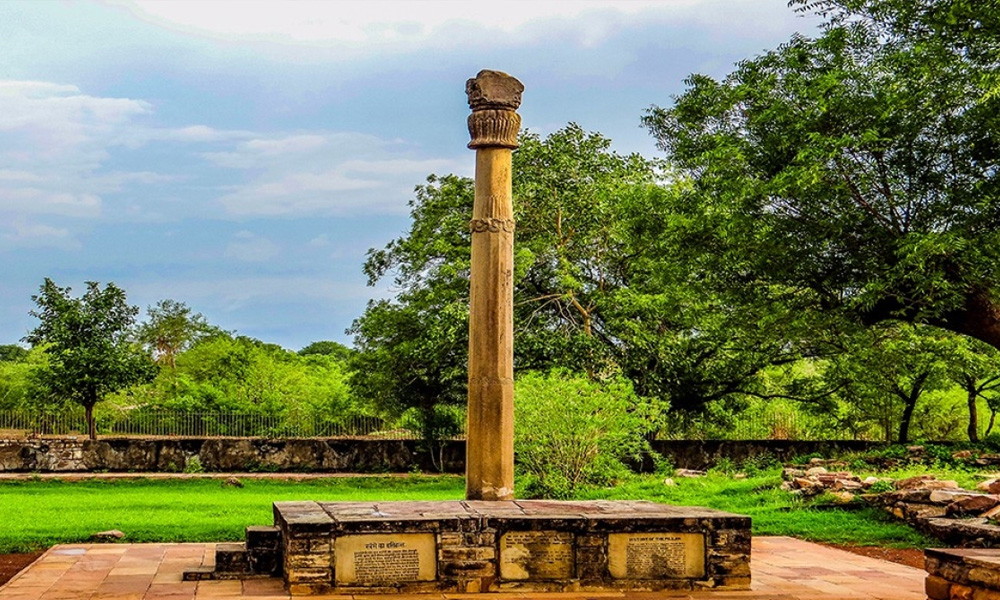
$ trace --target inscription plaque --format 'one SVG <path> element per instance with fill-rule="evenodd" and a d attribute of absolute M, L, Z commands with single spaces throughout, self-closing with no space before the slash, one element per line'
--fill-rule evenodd
<path fill-rule="evenodd" d="M 510 531 L 502 535 L 500 541 L 500 577 L 504 580 L 560 580 L 574 578 L 574 534 L 569 532 L 549 531 Z"/>
<path fill-rule="evenodd" d="M 629 534 L 608 534 L 608 548 L 609 570 L 613 578 L 622 579 L 647 579 L 700 578 L 705 576 L 705 556 L 704 535 L 699 533 L 629 533 Z"/>
<path fill-rule="evenodd" d="M 433 581 L 436 577 L 436 545 L 433 533 L 411 534 L 372 534 L 348 535 L 337 537 L 334 546 L 335 570 L 335 581 L 338 585 L 347 584 L 365 585 L 370 584 Z"/>

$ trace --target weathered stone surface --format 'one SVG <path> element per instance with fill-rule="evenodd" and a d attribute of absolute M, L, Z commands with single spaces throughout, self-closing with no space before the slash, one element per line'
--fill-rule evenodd
<path fill-rule="evenodd" d="M 116 539 L 122 539 L 126 536 L 122 531 L 118 530 L 107 530 L 103 531 L 97 532 L 91 535 L 92 538 L 97 539 L 109 540 Z"/>
<path fill-rule="evenodd" d="M 977 484 L 976 489 L 992 494 L 1000 494 L 1000 479 L 990 479 Z"/>
<path fill-rule="evenodd" d="M 900 491 L 912 489 L 925 488 L 927 482 L 937 479 L 932 475 L 921 475 L 913 477 L 902 479 L 895 482 L 895 488 Z"/>
<path fill-rule="evenodd" d="M 587 502 L 527 501 L 493 502 L 427 502 L 275 503 L 275 519 L 282 532 L 286 585 L 326 583 L 333 593 L 549 591 L 599 590 L 744 589 L 749 585 L 750 522 L 748 518 L 695 507 L 675 507 L 646 502 L 591 501 Z M 344 561 L 355 561 L 357 552 L 397 551 L 406 536 L 415 536 L 429 549 L 434 576 L 423 581 L 415 576 L 422 562 L 403 557 L 371 558 L 377 570 L 364 577 L 353 576 Z M 316 560 L 334 556 L 333 569 L 318 569 Z M 615 570 L 623 569 L 624 579 L 613 577 L 610 558 L 617 553 Z M 303 543 L 319 535 L 321 544 Z M 660 578 L 642 579 L 643 575 L 659 574 Z M 386 544 L 386 549 L 368 547 L 372 544 Z M 358 548 L 344 549 L 348 540 Z M 320 550 L 332 540 L 333 549 Z"/>
<path fill-rule="evenodd" d="M 524 85 L 515 78 L 503 72 L 491 70 L 481 70 L 476 77 L 468 80 L 466 84 L 466 92 L 470 108 L 474 111 L 489 110 L 503 110 L 514 111 L 520 106 Z"/>
<path fill-rule="evenodd" d="M 957 499 L 946 506 L 946 512 L 949 515 L 966 516 L 975 516 L 985 512 L 995 507 L 1000 503 L 1000 499 L 992 495 L 971 495 Z"/>

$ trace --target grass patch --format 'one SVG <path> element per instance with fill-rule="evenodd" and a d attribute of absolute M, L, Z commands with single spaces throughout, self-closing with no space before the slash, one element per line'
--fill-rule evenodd
<path fill-rule="evenodd" d="M 898 548 L 923 548 L 935 544 L 933 540 L 877 509 L 867 507 L 856 510 L 819 510 L 812 508 L 813 502 L 777 489 L 781 482 L 780 476 L 776 473 L 739 480 L 716 474 L 701 478 L 678 478 L 675 486 L 664 486 L 661 478 L 646 477 L 636 478 L 612 489 L 590 490 L 580 496 L 590 499 L 643 499 L 677 505 L 702 506 L 751 516 L 753 534 L 793 536 L 801 539 L 839 544 L 870 545 Z"/>
<path fill-rule="evenodd" d="M 117 529 L 126 533 L 126 542 L 201 542 L 240 541 L 247 525 L 268 525 L 272 523 L 271 502 L 289 500 L 348 501 L 384 500 L 455 500 L 464 497 L 464 480 L 453 477 L 418 477 L 404 478 L 337 478 L 296 481 L 255 479 L 243 480 L 244 488 L 222 488 L 220 480 L 204 479 L 155 480 L 149 479 L 64 482 L 56 480 L 3 482 L 0 489 L 0 553 L 24 552 L 42 549 L 57 543 L 85 542 L 96 531 Z"/>
<path fill-rule="evenodd" d="M 286 500 L 355 501 L 376 500 L 455 500 L 464 497 L 464 482 L 461 478 L 417 476 L 406 478 L 337 478 L 297 481 L 273 479 L 246 479 L 244 488 L 224 488 L 214 479 L 149 480 L 21 481 L 0 483 L 0 553 L 31 551 L 55 544 L 86 541 L 93 532 L 116 528 L 126 533 L 128 542 L 208 542 L 240 540 L 245 526 L 272 523 L 271 502 Z M 717 472 L 702 478 L 678 478 L 676 487 L 663 486 L 662 477 L 636 476 L 613 488 L 584 490 L 576 495 L 581 499 L 643 499 L 678 505 L 703 506 L 752 516 L 755 535 L 785 535 L 813 541 L 904 548 L 924 548 L 936 542 L 877 509 L 843 510 L 816 510 L 813 502 L 777 489 L 781 482 L 778 469 L 765 469 L 761 474 L 738 480 Z M 941 479 L 956 479 L 962 486 L 971 487 L 983 478 L 976 470 L 942 467 L 936 468 L 913 466 L 890 472 L 873 473 L 857 471 L 858 475 L 901 477 L 930 473 Z"/>

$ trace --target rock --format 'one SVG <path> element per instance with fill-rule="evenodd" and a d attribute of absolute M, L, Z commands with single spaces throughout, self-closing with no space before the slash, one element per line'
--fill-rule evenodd
<path fill-rule="evenodd" d="M 976 489 L 992 494 L 1000 494 L 1000 479 L 991 479 L 977 484 Z"/>
<path fill-rule="evenodd" d="M 806 473 L 804 470 L 796 468 L 791 468 L 785 467 L 782 472 L 782 478 L 788 481 L 792 480 L 796 477 L 804 477 Z"/>
<path fill-rule="evenodd" d="M 1000 500 L 996 496 L 988 495 L 972 495 L 956 500 L 946 506 L 946 515 L 971 516 L 976 516 L 1000 505 Z"/>
<path fill-rule="evenodd" d="M 928 496 L 928 501 L 932 503 L 946 505 L 968 497 L 980 497 L 984 495 L 972 492 L 968 492 L 964 490 L 931 490 Z"/>
<path fill-rule="evenodd" d="M 862 489 L 863 485 L 859 482 L 854 480 L 848 479 L 837 479 L 833 484 L 833 490 L 857 490 Z"/>
<path fill-rule="evenodd" d="M 925 484 L 930 481 L 936 480 L 935 476 L 931 475 L 921 475 L 896 481 L 895 486 L 897 490 L 903 490 L 925 488 Z"/>
<path fill-rule="evenodd" d="M 929 490 L 940 490 L 953 489 L 957 490 L 961 489 L 957 482 L 953 480 L 935 480 L 931 481 L 927 481 L 922 487 Z"/>
<path fill-rule="evenodd" d="M 675 472 L 675 476 L 680 477 L 691 478 L 704 477 L 706 474 L 706 472 L 701 470 L 687 469 L 679 469 Z"/>
<path fill-rule="evenodd" d="M 795 478 L 792 482 L 796 488 L 801 489 L 810 489 L 816 487 L 820 487 L 818 483 L 810 479 L 804 478 Z"/>
<path fill-rule="evenodd" d="M 920 445 L 915 445 L 911 446 L 907 446 L 907 451 L 911 453 L 921 453 L 924 451 L 924 447 Z"/>
<path fill-rule="evenodd" d="M 779 487 L 783 491 L 792 491 L 796 489 L 795 484 L 791 481 L 783 481 Z"/>
<path fill-rule="evenodd" d="M 826 460 L 822 458 L 815 457 L 811 459 L 810 458 L 809 464 L 814 465 L 822 465 L 826 463 Z"/>
<path fill-rule="evenodd" d="M 881 480 L 877 477 L 871 476 L 864 479 L 861 483 L 863 488 L 866 489 L 870 488 L 874 484 Z"/>
<path fill-rule="evenodd" d="M 736 480 L 742 480 L 747 478 L 747 474 L 745 473 L 737 473 L 733 475 L 733 479 Z"/>
<path fill-rule="evenodd" d="M 984 518 L 991 520 L 996 520 L 999 515 L 1000 517 L 1000 503 L 998 505 L 984 512 L 979 517 Z"/>
<path fill-rule="evenodd" d="M 91 535 L 91 538 L 96 539 L 110 540 L 115 539 L 121 539 L 125 537 L 125 535 L 122 531 L 118 530 L 109 530 L 105 531 L 97 532 Z"/>
<path fill-rule="evenodd" d="M 951 455 L 953 459 L 968 459 L 972 457 L 972 451 L 968 450 L 955 451 L 952 455 Z"/>
<path fill-rule="evenodd" d="M 238 478 L 234 477 L 230 477 L 222 482 L 221 487 L 243 488 L 244 484 Z"/>
<path fill-rule="evenodd" d="M 848 503 L 853 501 L 855 497 L 853 493 L 846 491 L 840 491 L 838 492 L 832 492 L 831 495 L 836 503 Z"/>
<path fill-rule="evenodd" d="M 804 472 L 808 476 L 813 476 L 827 473 L 827 469 L 821 466 L 817 466 L 808 469 Z"/>
<path fill-rule="evenodd" d="M 669 487 L 675 486 L 677 485 L 675 481 L 671 478 L 665 478 L 663 481 L 663 485 Z"/>

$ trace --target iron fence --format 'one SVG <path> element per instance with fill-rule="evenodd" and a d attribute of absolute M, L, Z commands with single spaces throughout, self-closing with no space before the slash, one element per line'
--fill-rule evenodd
<path fill-rule="evenodd" d="M 269 438 L 360 437 L 391 439 L 419 439 L 419 432 L 392 424 L 378 417 L 354 415 L 335 418 L 317 418 L 313 415 L 263 414 L 228 412 L 206 412 L 131 410 L 99 410 L 94 411 L 98 434 L 105 436 L 168 437 L 265 437 Z M 32 411 L 0 411 L 0 437 L 58 436 L 85 435 L 88 431 L 84 411 L 76 408 L 52 412 Z"/>

